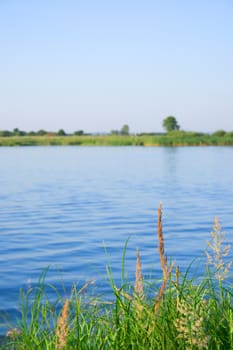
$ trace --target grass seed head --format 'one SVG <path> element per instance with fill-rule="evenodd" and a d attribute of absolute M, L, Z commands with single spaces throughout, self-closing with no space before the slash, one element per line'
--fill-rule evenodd
<path fill-rule="evenodd" d="M 67 338 L 69 331 L 68 319 L 69 313 L 69 299 L 66 299 L 66 300 L 62 309 L 62 311 L 60 317 L 59 317 L 56 331 L 57 339 L 57 348 L 60 349 L 64 349 L 64 346 L 65 348 L 67 342 Z"/>
<path fill-rule="evenodd" d="M 211 233 L 211 241 L 207 241 L 207 245 L 208 247 L 205 252 L 207 257 L 207 265 L 211 266 L 214 268 L 215 272 L 215 276 L 219 281 L 224 280 L 227 276 L 231 267 L 232 263 L 231 261 L 229 262 L 225 262 L 225 258 L 229 255 L 230 249 L 230 245 L 224 245 L 225 240 L 225 236 L 223 232 L 221 230 L 221 226 L 218 218 L 216 217 L 214 221 L 213 230 Z"/>
<path fill-rule="evenodd" d="M 209 338 L 206 334 L 204 327 L 204 310 L 205 304 L 202 300 L 197 304 L 190 298 L 186 299 L 188 300 L 183 300 L 178 303 L 177 308 L 177 318 L 174 322 L 174 324 L 178 333 L 178 338 L 184 340 L 187 349 L 193 349 L 194 345 L 198 349 L 204 349 L 208 348 Z"/>
<path fill-rule="evenodd" d="M 143 277 L 141 269 L 141 263 L 139 250 L 137 250 L 136 255 L 136 266 L 135 279 L 135 283 L 134 290 L 135 294 L 143 300 L 145 296 L 144 294 L 143 281 Z"/>

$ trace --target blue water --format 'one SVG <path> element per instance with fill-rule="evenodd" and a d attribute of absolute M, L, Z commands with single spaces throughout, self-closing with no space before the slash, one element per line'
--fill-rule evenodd
<path fill-rule="evenodd" d="M 122 251 L 127 238 L 130 237 L 126 257 L 126 270 L 130 279 L 134 280 L 135 260 L 135 249 L 140 247 L 143 274 L 147 276 L 151 274 L 160 277 L 156 230 L 157 210 L 159 203 L 163 201 L 163 225 L 167 255 L 172 257 L 181 268 L 187 266 L 197 255 L 202 257 L 215 215 L 219 217 L 228 241 L 233 242 L 233 147 L 153 147 L 72 147 L 40 147 L 0 148 L 0 302 L 0 313 L 6 312 L 12 317 L 16 314 L 19 303 L 19 287 L 27 288 L 37 282 L 42 270 L 50 265 L 47 281 L 58 285 L 61 280 L 68 291 L 74 282 L 82 283 L 87 280 L 94 280 L 99 291 L 107 292 L 109 287 L 104 281 L 106 263 L 110 260 L 115 281 L 120 284 Z M 4 331 L 4 326 L 1 322 L 0 331 Z M 106 258 L 105 246 L 109 254 Z"/>

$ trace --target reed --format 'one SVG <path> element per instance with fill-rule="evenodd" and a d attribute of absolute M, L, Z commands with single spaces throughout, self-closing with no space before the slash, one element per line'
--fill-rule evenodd
<path fill-rule="evenodd" d="M 136 255 L 136 263 L 135 280 L 134 293 L 141 299 L 143 300 L 145 296 L 144 294 L 143 277 L 141 267 L 141 263 L 139 250 L 137 250 Z"/>
<path fill-rule="evenodd" d="M 214 222 L 213 229 L 211 233 L 211 240 L 206 242 L 208 247 L 205 252 L 207 257 L 207 265 L 211 267 L 213 267 L 213 272 L 219 281 L 221 281 L 225 279 L 228 275 L 233 261 L 225 262 L 226 259 L 229 254 L 230 249 L 230 245 L 229 244 L 225 244 L 225 236 L 221 229 L 221 226 L 218 218 L 216 217 L 215 216 Z"/>
<path fill-rule="evenodd" d="M 157 296 L 155 305 L 154 309 L 155 313 L 157 313 L 164 293 L 166 288 L 167 283 L 171 275 L 174 264 L 172 262 L 170 266 L 168 266 L 167 258 L 165 254 L 164 243 L 163 231 L 162 226 L 162 205 L 160 202 L 160 205 L 158 209 L 158 231 L 157 229 L 158 235 L 158 243 L 159 241 L 158 248 L 159 254 L 161 267 L 163 274 L 163 281 L 161 287 Z"/>
<path fill-rule="evenodd" d="M 69 299 L 66 299 L 63 307 L 62 310 L 60 317 L 58 318 L 58 322 L 56 330 L 57 342 L 57 348 L 59 349 L 63 349 L 66 347 L 68 334 L 69 332 L 69 327 L 68 318 L 69 312 L 68 314 L 69 306 Z"/>

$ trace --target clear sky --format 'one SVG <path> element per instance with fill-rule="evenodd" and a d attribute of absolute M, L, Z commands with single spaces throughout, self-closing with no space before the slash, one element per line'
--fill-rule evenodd
<path fill-rule="evenodd" d="M 210 132 L 218 129 L 233 130 L 233 0 L 228 0 L 0 0 L 0 130 L 18 128 L 26 131 L 43 129 L 55 131 L 62 128 L 69 132 L 81 129 L 87 132 L 109 131 L 113 129 L 120 129 L 123 124 L 129 124 L 131 132 L 151 131 L 162 131 L 162 120 L 169 115 L 175 115 L 182 129 Z"/>

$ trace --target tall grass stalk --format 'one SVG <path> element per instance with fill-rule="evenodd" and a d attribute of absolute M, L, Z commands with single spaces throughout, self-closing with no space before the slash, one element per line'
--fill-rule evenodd
<path fill-rule="evenodd" d="M 158 209 L 158 248 L 161 267 L 161 274 L 156 281 L 146 280 L 143 276 L 143 263 L 138 249 L 136 253 L 135 283 L 129 283 L 125 270 L 125 258 L 127 247 L 127 241 L 124 247 L 122 261 L 122 276 L 120 285 L 116 285 L 110 265 L 106 266 L 113 297 L 110 301 L 96 295 L 92 298 L 89 293 L 91 283 L 87 282 L 80 288 L 74 286 L 69 296 L 62 297 L 55 288 L 46 284 L 46 271 L 42 276 L 37 286 L 25 292 L 21 291 L 21 317 L 16 325 L 9 329 L 3 349 L 7 350 L 20 349 L 31 350 L 86 349 L 114 349 L 118 350 L 155 349 L 168 350 L 201 349 L 224 350 L 233 349 L 233 313 L 232 300 L 233 294 L 230 270 L 230 263 L 227 259 L 230 247 L 225 248 L 220 225 L 214 227 L 214 236 L 211 232 L 212 241 L 207 245 L 208 250 L 205 273 L 202 277 L 190 276 L 191 270 L 189 266 L 183 275 L 177 266 L 173 269 L 174 263 L 168 263 L 165 251 L 162 223 L 162 205 Z M 54 298 L 48 298 L 48 289 L 54 291 Z M 216 254 L 216 249 L 224 254 Z"/>

